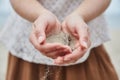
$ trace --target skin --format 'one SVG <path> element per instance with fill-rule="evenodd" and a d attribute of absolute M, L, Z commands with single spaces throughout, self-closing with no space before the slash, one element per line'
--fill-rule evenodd
<path fill-rule="evenodd" d="M 67 16 L 63 22 L 61 24 L 54 14 L 50 12 L 50 11 L 46 9 L 36 0 L 10 0 L 11 3 L 16 12 L 22 17 L 32 22 L 33 22 L 33 29 L 31 33 L 30 40 L 34 47 L 41 52 L 43 52 L 43 54 L 47 56 L 55 59 L 55 64 L 61 65 L 64 64 L 68 63 L 72 63 L 76 61 L 84 55 L 87 50 L 90 46 L 89 33 L 89 27 L 86 23 L 95 18 L 105 11 L 108 6 L 109 6 L 110 2 L 110 0 L 84 0 L 78 8 L 74 10 L 71 14 Z M 53 30 L 54 31 L 60 31 L 61 29 L 61 27 L 64 32 L 69 34 L 75 37 L 77 42 L 76 43 L 77 47 L 72 53 L 71 50 L 68 46 L 65 46 L 57 43 L 53 44 L 49 44 L 45 42 L 46 36 L 47 35 Z M 66 54 L 66 55 L 62 57 L 56 54 L 61 53 L 61 51 L 66 53 L 70 53 L 71 54 Z M 41 21 L 41 25 L 40 23 Z M 28 4 L 30 5 L 27 5 Z"/>
<path fill-rule="evenodd" d="M 45 42 L 46 37 L 51 31 L 56 32 L 62 31 L 61 30 L 61 25 L 59 21 L 54 14 L 49 11 L 42 6 L 37 0 L 23 0 L 25 1 L 19 0 L 10 0 L 11 3 L 15 11 L 22 17 L 33 23 L 33 24 L 32 28 L 33 27 L 30 37 L 30 41 L 37 50 L 43 53 L 43 55 L 45 55 L 52 58 L 56 58 L 57 57 L 59 53 L 67 53 L 67 54 L 71 52 L 71 49 L 67 46 L 57 43 L 52 44 L 48 43 Z M 28 4 L 30 5 L 27 5 Z"/>
<path fill-rule="evenodd" d="M 63 57 L 57 57 L 59 58 L 55 59 L 55 63 L 59 65 L 71 63 L 74 63 L 75 62 L 83 56 L 90 46 L 91 43 L 90 42 L 89 27 L 86 23 L 95 18 L 104 12 L 109 5 L 111 1 L 112 0 L 84 0 L 80 6 L 69 15 L 66 18 L 63 22 L 62 25 L 62 30 L 65 32 L 70 34 L 75 37 L 77 41 L 76 44 L 77 46 L 78 44 L 78 48 L 75 49 L 72 53 L 73 54 L 68 54 Z"/>

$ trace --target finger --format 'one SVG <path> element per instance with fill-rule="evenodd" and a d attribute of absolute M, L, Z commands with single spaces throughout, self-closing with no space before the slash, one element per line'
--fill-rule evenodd
<path fill-rule="evenodd" d="M 74 59 L 70 60 L 65 61 L 63 56 L 62 59 L 63 60 L 55 59 L 55 63 L 61 65 L 73 63 L 74 63 L 79 59 L 72 60 Z"/>
<path fill-rule="evenodd" d="M 60 22 L 57 20 L 56 27 L 57 25 L 57 29 L 56 31 L 55 29 L 56 33 L 58 33 L 62 30 L 62 26 Z"/>
<path fill-rule="evenodd" d="M 58 50 L 47 53 L 44 54 L 52 58 L 55 58 L 59 56 L 64 56 L 68 54 L 69 54 L 71 53 L 67 50 L 66 49 L 62 50 Z"/>
<path fill-rule="evenodd" d="M 68 61 L 69 62 L 77 60 L 83 56 L 86 51 L 85 49 L 84 51 L 80 48 L 75 49 L 72 53 L 73 54 L 69 54 L 65 56 L 64 57 L 64 61 Z"/>
<path fill-rule="evenodd" d="M 71 51 L 70 47 L 63 45 L 59 43 L 45 43 L 44 45 L 40 45 L 42 46 L 41 49 L 45 51 L 47 53 L 48 53 L 58 50 L 65 50 L 69 52 L 71 52 Z"/>
<path fill-rule="evenodd" d="M 45 53 L 45 55 L 54 59 L 58 57 L 61 57 L 67 54 L 69 54 L 69 52 L 65 52 L 64 50 L 56 50 L 58 51 L 54 51 L 49 53 Z"/>
<path fill-rule="evenodd" d="M 78 27 L 77 32 L 79 36 L 79 40 L 82 47 L 84 48 L 88 48 L 89 46 L 89 37 L 88 26 L 86 25 L 82 27 Z"/>
<path fill-rule="evenodd" d="M 64 61 L 63 57 L 56 57 L 58 58 L 54 59 L 54 63 L 58 65 L 64 64 L 63 63 L 63 59 Z"/>
<path fill-rule="evenodd" d="M 46 25 L 45 24 L 41 22 L 42 23 L 37 26 L 38 25 L 34 24 L 33 25 L 35 28 L 35 32 L 38 39 L 39 44 L 40 44 L 44 43 L 46 38 L 45 29 Z"/>
<path fill-rule="evenodd" d="M 50 53 L 44 53 L 44 55 L 53 59 L 57 58 L 58 56 L 57 55 L 57 51 L 54 51 Z"/>
<path fill-rule="evenodd" d="M 60 62 L 62 63 L 58 63 L 62 65 L 65 64 L 69 64 L 74 63 L 78 60 L 74 60 L 64 61 L 64 60 Z"/>
<path fill-rule="evenodd" d="M 62 31 L 67 34 L 69 34 L 69 32 L 68 32 L 66 27 L 67 27 L 64 21 L 62 24 Z"/>
<path fill-rule="evenodd" d="M 40 46 L 38 43 L 37 37 L 36 37 L 34 32 L 32 32 L 29 39 L 30 41 L 37 50 L 38 48 L 39 50 Z"/>

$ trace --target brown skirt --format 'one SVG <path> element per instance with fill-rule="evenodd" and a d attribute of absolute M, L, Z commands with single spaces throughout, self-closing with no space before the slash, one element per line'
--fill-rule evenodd
<path fill-rule="evenodd" d="M 101 46 L 94 48 L 91 51 L 89 58 L 83 63 L 71 66 L 64 67 L 55 66 L 51 66 L 39 64 L 31 63 L 25 61 L 10 54 L 9 55 L 8 63 L 8 67 L 7 71 L 6 80 L 118 80 L 118 78 L 114 68 L 106 51 L 103 46 L 102 44 Z"/>

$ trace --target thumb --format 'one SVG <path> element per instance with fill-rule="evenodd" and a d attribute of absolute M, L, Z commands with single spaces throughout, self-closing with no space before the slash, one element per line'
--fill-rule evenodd
<path fill-rule="evenodd" d="M 62 24 L 62 30 L 65 34 L 69 34 L 66 23 L 64 21 Z"/>
<path fill-rule="evenodd" d="M 46 39 L 45 28 L 43 26 L 45 25 L 40 24 L 42 25 L 37 26 L 33 25 L 35 26 L 35 31 L 38 41 L 39 44 L 43 44 L 44 43 Z"/>
<path fill-rule="evenodd" d="M 38 38 L 38 42 L 39 44 L 43 44 L 45 42 L 46 38 L 45 29 L 39 28 L 41 29 L 37 29 L 39 30 Z"/>
<path fill-rule="evenodd" d="M 87 33 L 84 32 L 86 31 L 80 31 L 79 29 L 78 34 L 79 38 L 79 42 L 82 47 L 86 49 L 88 48 L 88 37 Z"/>
<path fill-rule="evenodd" d="M 88 45 L 86 40 L 81 40 L 80 38 L 80 43 L 82 46 L 83 47 L 86 49 L 88 48 Z"/>
<path fill-rule="evenodd" d="M 44 33 L 42 36 L 41 34 L 38 38 L 38 42 L 39 44 L 43 44 L 45 42 L 45 38 L 46 40 Z"/>

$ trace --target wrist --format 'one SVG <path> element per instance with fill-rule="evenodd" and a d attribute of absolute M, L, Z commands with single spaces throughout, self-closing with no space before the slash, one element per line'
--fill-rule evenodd
<path fill-rule="evenodd" d="M 49 12 L 47 9 L 43 8 L 39 9 L 39 10 L 36 15 L 36 17 L 33 22 L 35 22 L 40 16 Z"/>
<path fill-rule="evenodd" d="M 77 9 L 78 10 L 76 10 L 73 12 L 80 16 L 83 21 L 88 22 L 89 20 L 86 15 L 82 14 L 84 13 L 82 12 L 81 11 Z"/>
<path fill-rule="evenodd" d="M 43 7 L 42 6 L 39 10 L 38 14 L 39 16 L 49 11 Z"/>
<path fill-rule="evenodd" d="M 80 20 L 85 22 L 86 21 L 84 17 L 85 16 L 80 15 L 80 14 L 77 10 L 75 11 L 74 11 L 71 15 L 79 17 Z"/>

